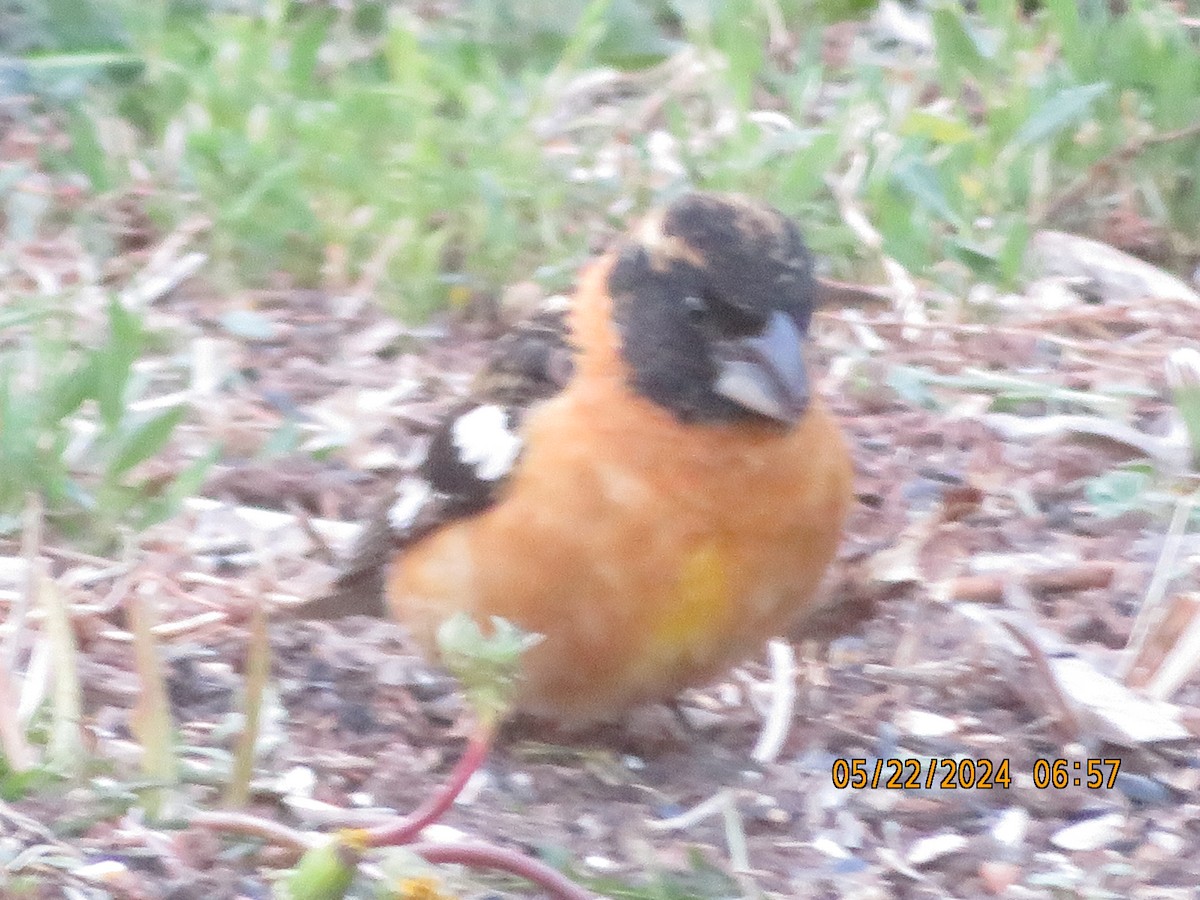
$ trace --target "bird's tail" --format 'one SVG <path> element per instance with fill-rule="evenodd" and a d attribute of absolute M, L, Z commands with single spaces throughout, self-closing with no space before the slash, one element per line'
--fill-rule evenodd
<path fill-rule="evenodd" d="M 342 572 L 326 591 L 300 603 L 289 606 L 281 611 L 281 617 L 303 620 L 330 620 L 353 616 L 386 617 L 386 612 L 383 594 L 384 581 L 382 566 L 373 569 Z"/>

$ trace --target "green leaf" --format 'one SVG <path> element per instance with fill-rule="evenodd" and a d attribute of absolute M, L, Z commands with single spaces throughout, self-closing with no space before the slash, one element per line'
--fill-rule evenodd
<path fill-rule="evenodd" d="M 1169 355 L 1166 364 L 1167 385 L 1171 388 L 1173 401 L 1185 426 L 1191 449 L 1191 462 L 1194 469 L 1200 461 L 1200 352 L 1192 347 L 1182 347 L 1175 350 Z"/>
<path fill-rule="evenodd" d="M 665 36 L 646 5 L 635 0 L 610 0 L 605 19 L 606 28 L 603 36 L 596 47 L 596 55 L 599 62 L 624 68 L 637 68 L 647 66 L 663 59 L 679 47 L 680 43 Z"/>
<path fill-rule="evenodd" d="M 43 418 L 43 427 L 53 428 L 78 410 L 85 400 L 92 396 L 95 386 L 95 360 L 91 359 L 75 368 L 60 373 L 48 387 L 45 393 L 45 410 Z"/>
<path fill-rule="evenodd" d="M 798 27 L 810 26 L 812 22 L 831 23 L 861 19 L 879 5 L 879 0 L 805 0 L 798 5 L 801 16 Z"/>
<path fill-rule="evenodd" d="M 96 120 L 77 109 L 71 109 L 67 121 L 68 134 L 71 140 L 71 157 L 90 181 L 93 191 L 99 194 L 109 191 L 112 187 L 108 166 L 108 157 L 98 138 Z"/>
<path fill-rule="evenodd" d="M 220 457 L 220 448 L 213 447 L 190 463 L 176 478 L 171 484 L 167 491 L 168 500 L 173 504 L 172 512 L 187 498 L 196 494 L 202 484 L 209 470 Z"/>
<path fill-rule="evenodd" d="M 940 144 L 954 144 L 974 139 L 975 135 L 972 129 L 965 123 L 948 115 L 915 108 L 906 118 L 901 129 L 902 135 L 924 137 Z"/>
<path fill-rule="evenodd" d="M 92 0 L 41 0 L 45 18 L 61 49 L 79 50 L 124 49 L 128 44 L 128 38 L 124 31 L 119 15 L 109 4 L 96 2 Z"/>
<path fill-rule="evenodd" d="M 44 310 L 32 310 L 13 310 L 0 313 L 0 329 L 5 329 L 47 318 L 48 313 Z M 0 194 L 4 193 L 7 188 L 4 184 L 0 183 Z M 0 182 L 4 179 L 4 175 L 0 173 Z"/>
<path fill-rule="evenodd" d="M 1116 469 L 1088 481 L 1085 490 L 1086 497 L 1094 506 L 1098 515 L 1104 518 L 1112 518 L 1138 508 L 1143 504 L 1145 495 L 1152 483 L 1152 477 L 1144 471 L 1123 469 Z"/>
<path fill-rule="evenodd" d="M 96 380 L 94 395 L 98 402 L 103 422 L 110 429 L 115 429 L 124 413 L 125 392 L 133 366 L 141 350 L 143 335 L 140 319 L 125 307 L 115 297 L 110 300 L 108 309 L 109 333 L 107 343 L 94 354 L 95 366 L 88 368 L 88 374 L 95 376 Z"/>
<path fill-rule="evenodd" d="M 1110 86 L 1106 81 L 1064 89 L 1045 100 L 1034 110 L 1015 136 L 1014 143 L 1019 146 L 1027 146 L 1039 143 L 1080 121 L 1085 117 L 1097 99 L 1108 92 Z"/>
<path fill-rule="evenodd" d="M 961 218 L 950 204 L 936 171 L 921 159 L 912 156 L 898 163 L 892 174 L 893 182 L 912 197 L 919 205 L 945 221 L 961 227 Z"/>
<path fill-rule="evenodd" d="M 1044 7 L 1053 25 L 1054 32 L 1061 42 L 1064 54 L 1074 67 L 1078 68 L 1079 64 L 1089 53 L 1084 39 L 1079 6 L 1081 0 L 1044 0 Z"/>
<path fill-rule="evenodd" d="M 185 499 L 197 493 L 211 467 L 220 456 L 219 448 L 214 447 L 191 463 L 158 495 L 144 499 L 140 508 L 134 511 L 132 518 L 132 525 L 139 530 L 162 521 L 177 513 Z"/>
<path fill-rule="evenodd" d="M 985 21 L 994 26 L 1010 30 L 1022 23 L 1025 15 L 1018 0 L 978 0 L 977 6 Z M 1072 4 L 1078 0 L 1070 0 Z"/>
<path fill-rule="evenodd" d="M 51 787 L 59 779 L 55 773 L 45 767 L 34 767 L 20 771 L 16 771 L 9 767 L 4 759 L 0 756 L 0 801 L 13 802 Z M 29 897 L 36 896 L 31 893 Z"/>
<path fill-rule="evenodd" d="M 425 82 L 430 59 L 422 49 L 418 35 L 411 22 L 406 17 L 398 17 L 390 30 L 384 48 L 384 57 L 389 68 L 391 84 L 398 89 L 411 89 Z"/>
<path fill-rule="evenodd" d="M 482 720 L 494 720 L 507 710 L 519 676 L 521 655 L 542 640 L 542 635 L 526 632 L 503 618 L 491 617 L 490 634 L 485 634 L 475 620 L 460 612 L 443 622 L 436 635 L 439 653 L 445 666 L 462 682 L 465 693 Z"/>
<path fill-rule="evenodd" d="M 805 134 L 808 144 L 787 148 L 777 160 L 772 160 L 770 165 L 782 173 L 780 194 L 791 204 L 797 204 L 809 200 L 825 186 L 828 172 L 832 169 L 840 153 L 839 135 L 831 130 Z"/>
<path fill-rule="evenodd" d="M 314 87 L 319 52 L 326 39 L 330 26 L 336 18 L 333 7 L 315 10 L 307 14 L 304 23 L 292 37 L 289 61 L 289 81 L 291 88 L 301 94 L 308 94 Z"/>
<path fill-rule="evenodd" d="M 1031 230 L 1028 217 L 1020 214 L 1008 216 L 1004 223 L 1008 229 L 1004 233 L 1004 239 L 997 260 L 1002 281 L 1009 284 L 1014 283 L 1022 269 Z"/>
<path fill-rule="evenodd" d="M 911 406 L 934 410 L 940 409 L 940 404 L 929 387 L 927 374 L 911 366 L 891 366 L 886 377 L 886 383 L 900 398 Z"/>
<path fill-rule="evenodd" d="M 155 416 L 142 423 L 120 441 L 116 452 L 108 467 L 109 478 L 115 478 L 157 453 L 167 442 L 188 411 L 186 405 L 179 405 Z"/>
<path fill-rule="evenodd" d="M 294 418 L 286 418 L 269 436 L 257 453 L 257 458 L 266 460 L 275 459 L 296 452 L 301 444 L 301 433 Z"/>
<path fill-rule="evenodd" d="M 278 332 L 276 324 L 266 316 L 254 310 L 236 309 L 224 313 L 220 318 L 221 325 L 231 334 L 242 339 L 254 341 L 269 341 L 275 338 Z"/>
<path fill-rule="evenodd" d="M 50 80 L 58 81 L 74 78 L 92 78 L 105 74 L 133 75 L 142 69 L 143 61 L 139 56 L 130 53 L 116 52 L 90 52 L 86 53 L 53 53 L 27 56 L 21 61 L 32 77 L 43 81 Z"/>
<path fill-rule="evenodd" d="M 941 6 L 932 12 L 932 25 L 937 56 L 944 71 L 949 74 L 963 70 L 977 77 L 984 71 L 986 64 L 985 55 L 976 36 L 968 27 L 962 6 Z"/>
<path fill-rule="evenodd" d="M 997 264 L 996 252 L 989 245 L 965 238 L 955 238 L 948 240 L 948 250 L 952 251 L 954 256 L 967 265 L 977 276 L 985 277 L 993 272 Z"/>

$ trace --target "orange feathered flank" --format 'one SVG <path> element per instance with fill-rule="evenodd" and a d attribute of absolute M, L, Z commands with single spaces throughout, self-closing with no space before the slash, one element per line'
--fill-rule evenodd
<path fill-rule="evenodd" d="M 527 654 L 519 703 L 525 709 L 573 721 L 610 717 L 640 702 L 663 699 L 714 676 L 758 651 L 767 638 L 786 631 L 807 609 L 834 554 L 851 498 L 851 464 L 836 421 L 810 389 L 802 354 L 813 303 L 811 261 L 792 222 L 770 209 L 736 197 L 692 193 L 651 219 L 583 275 L 568 321 L 574 368 L 562 389 L 517 416 L 511 408 L 480 403 L 448 423 L 444 440 L 435 439 L 419 483 L 406 478 L 389 515 L 398 546 L 385 582 L 388 607 L 430 649 L 440 622 L 461 610 L 484 622 L 499 615 L 545 638 Z M 489 489 L 436 523 L 417 524 L 424 509 L 453 495 L 466 470 Z M 454 472 L 433 457 L 448 448 L 458 455 Z"/>

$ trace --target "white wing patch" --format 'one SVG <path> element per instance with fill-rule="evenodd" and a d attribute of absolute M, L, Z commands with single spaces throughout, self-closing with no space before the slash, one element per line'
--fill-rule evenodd
<path fill-rule="evenodd" d="M 402 533 L 411 528 L 420 512 L 433 497 L 433 489 L 424 478 L 408 477 L 398 483 L 395 490 L 396 498 L 388 510 L 388 523 L 394 531 Z"/>
<path fill-rule="evenodd" d="M 472 467 L 477 478 L 483 481 L 495 481 L 507 475 L 512 468 L 521 450 L 522 440 L 508 427 L 508 415 L 502 407 L 493 404 L 478 407 L 456 419 L 452 427 L 452 438 L 454 446 L 460 453 L 462 462 Z"/>

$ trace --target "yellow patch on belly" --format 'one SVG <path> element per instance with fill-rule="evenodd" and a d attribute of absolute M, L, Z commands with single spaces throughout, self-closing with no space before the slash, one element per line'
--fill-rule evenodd
<path fill-rule="evenodd" d="M 663 657 L 684 657 L 701 655 L 725 629 L 729 621 L 732 598 L 727 559 L 715 542 L 709 541 L 692 550 L 683 561 L 668 602 L 651 621 L 649 632 L 651 645 L 658 649 Z"/>

